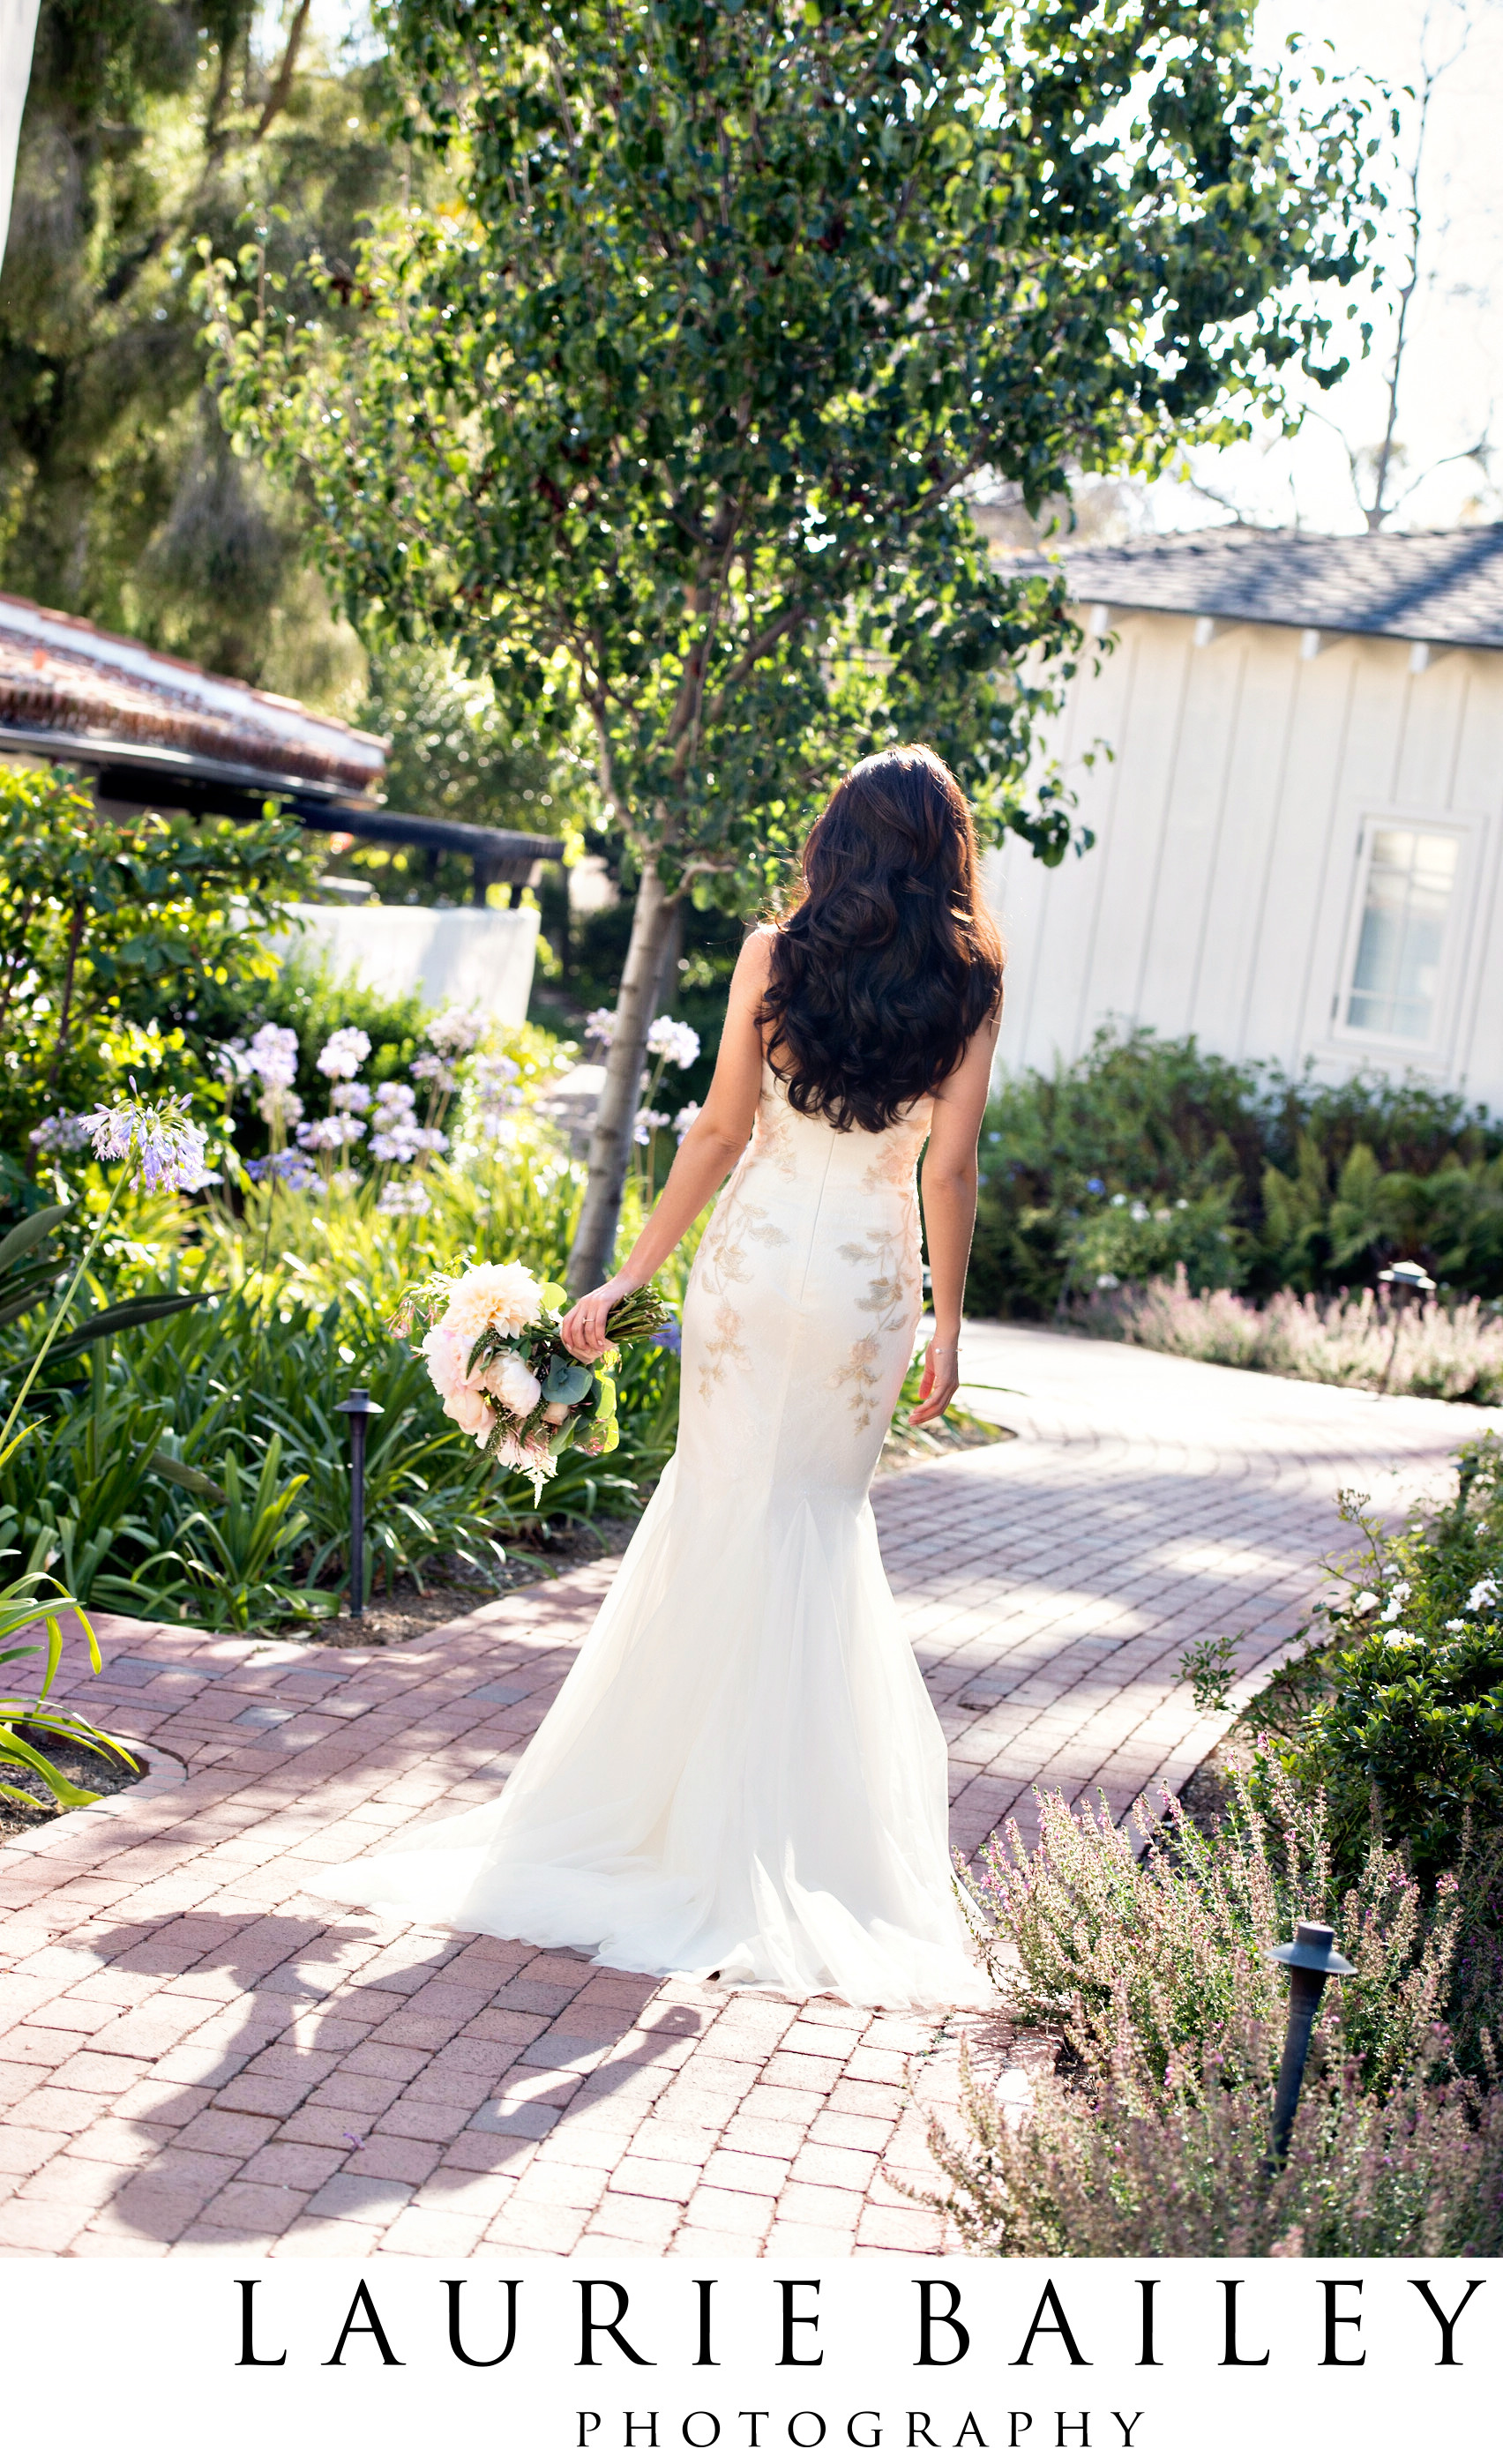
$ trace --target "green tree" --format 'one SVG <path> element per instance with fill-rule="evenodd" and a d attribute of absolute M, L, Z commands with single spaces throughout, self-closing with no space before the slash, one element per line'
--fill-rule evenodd
<path fill-rule="evenodd" d="M 570 1283 L 593 1282 L 610 1255 L 650 1019 L 675 900 L 753 906 L 791 860 L 817 795 L 851 759 L 885 740 L 921 735 L 956 762 L 989 831 L 1020 830 L 1047 862 L 1068 847 L 1070 816 L 1057 781 L 1028 775 L 1034 725 L 1077 644 L 1057 584 L 996 572 L 964 510 L 964 489 L 988 472 L 1039 504 L 1078 470 L 1157 466 L 1187 437 L 1227 434 L 1293 361 L 1330 380 L 1344 367 L 1311 286 L 1352 279 L 1363 246 L 1365 138 L 1359 99 L 1328 84 L 1312 113 L 1249 57 L 1249 9 L 1229 0 L 1136 0 L 1081 12 L 1043 0 L 735 4 L 709 0 L 402 0 L 391 24 L 403 138 L 443 159 L 453 196 L 380 217 L 351 281 L 324 278 L 328 314 L 311 326 L 253 253 L 209 278 L 224 413 L 238 437 L 303 493 L 319 557 L 353 612 L 446 640 L 519 711 L 584 709 L 594 733 L 604 795 L 639 865 L 633 927 Z"/>
<path fill-rule="evenodd" d="M 344 69 L 321 56 L 309 27 L 309 0 L 291 0 L 269 60 L 252 48 L 253 0 L 43 0 L 18 158 L 14 210 L 0 286 L 0 584 L 214 668 L 324 702 L 359 686 L 361 651 L 311 569 L 290 504 L 254 465 L 235 459 L 205 387 L 190 292 L 196 233 L 232 246 L 246 211 L 258 209 L 275 260 L 290 269 L 316 240 L 335 266 L 349 258 L 358 216 L 396 190 L 396 168 L 373 110 L 380 63 Z"/>

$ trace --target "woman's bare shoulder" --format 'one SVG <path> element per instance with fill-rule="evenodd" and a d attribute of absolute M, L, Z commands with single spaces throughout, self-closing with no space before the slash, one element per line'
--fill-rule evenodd
<path fill-rule="evenodd" d="M 737 973 L 759 983 L 764 981 L 769 970 L 773 946 L 777 936 L 778 928 L 775 924 L 763 922 L 755 925 L 747 935 L 740 954 Z"/>

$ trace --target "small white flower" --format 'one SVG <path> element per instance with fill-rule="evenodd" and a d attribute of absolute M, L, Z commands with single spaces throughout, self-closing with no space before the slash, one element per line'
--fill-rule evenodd
<path fill-rule="evenodd" d="M 293 1089 L 277 1084 L 267 1084 L 255 1106 L 259 1117 L 270 1126 L 280 1124 L 284 1127 L 294 1126 L 303 1118 L 304 1107 L 301 1099 Z"/>
<path fill-rule="evenodd" d="M 466 1008 L 453 1004 L 430 1023 L 426 1032 L 427 1041 L 434 1051 L 453 1057 L 473 1050 L 488 1024 L 487 1014 L 478 1007 Z"/>
<path fill-rule="evenodd" d="M 1392 1623 L 1398 1619 L 1411 1595 L 1411 1585 L 1401 1580 L 1394 1588 L 1387 1602 L 1381 1612 L 1381 1622 Z"/>
<path fill-rule="evenodd" d="M 1472 1614 L 1495 1605 L 1499 1598 L 1499 1583 L 1494 1576 L 1483 1576 L 1472 1588 L 1469 1595 L 1466 1605 L 1469 1612 Z"/>
<path fill-rule="evenodd" d="M 670 1116 L 666 1113 L 645 1109 L 637 1111 L 633 1130 L 634 1142 L 640 1146 L 647 1146 L 655 1132 L 669 1125 Z"/>
<path fill-rule="evenodd" d="M 679 1110 L 674 1118 L 673 1125 L 676 1138 L 681 1141 L 699 1116 L 701 1108 L 698 1103 L 691 1101 Z"/>
<path fill-rule="evenodd" d="M 1365 1617 L 1379 1606 L 1379 1595 L 1371 1590 L 1363 1590 L 1350 1602 L 1350 1614 L 1356 1617 Z"/>
<path fill-rule="evenodd" d="M 384 1111 L 411 1113 L 415 1108 L 415 1096 L 412 1089 L 403 1082 L 380 1082 L 375 1090 L 375 1100 Z"/>
<path fill-rule="evenodd" d="M 335 1085 L 330 1093 L 331 1110 L 344 1111 L 365 1111 L 373 1102 L 371 1090 L 363 1084 L 348 1081 Z"/>
<path fill-rule="evenodd" d="M 331 1079 L 353 1079 L 372 1048 L 370 1039 L 364 1030 L 344 1026 L 331 1035 L 318 1058 L 317 1068 Z"/>
<path fill-rule="evenodd" d="M 1445 1632 L 1460 1635 L 1466 1634 L 1469 1630 L 1467 1620 L 1463 1617 L 1456 1617 L 1445 1621 Z"/>
<path fill-rule="evenodd" d="M 292 1086 L 298 1063 L 298 1040 L 294 1030 L 266 1022 L 256 1032 L 246 1050 L 244 1074 L 257 1076 L 264 1089 Z"/>
<path fill-rule="evenodd" d="M 588 1040 L 608 1046 L 613 1037 L 616 1024 L 616 1014 L 614 1010 L 599 1007 L 587 1014 L 586 1021 L 586 1033 Z"/>
<path fill-rule="evenodd" d="M 689 1024 L 665 1014 L 652 1022 L 647 1040 L 647 1050 L 654 1056 L 662 1058 L 680 1069 L 689 1067 L 698 1058 L 701 1038 Z"/>
<path fill-rule="evenodd" d="M 1413 1632 L 1395 1627 L 1388 1630 L 1383 1639 L 1390 1644 L 1397 1647 L 1412 1647 L 1418 1644 L 1419 1639 Z"/>
<path fill-rule="evenodd" d="M 431 1200 L 428 1192 L 419 1181 L 397 1182 L 393 1180 L 382 1193 L 377 1201 L 377 1210 L 390 1217 L 420 1217 L 430 1212 Z"/>

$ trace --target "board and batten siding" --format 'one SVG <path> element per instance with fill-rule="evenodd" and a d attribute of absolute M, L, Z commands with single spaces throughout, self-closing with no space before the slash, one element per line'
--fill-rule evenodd
<path fill-rule="evenodd" d="M 987 857 L 987 891 L 1002 920 L 1010 954 L 998 1067 L 1010 1072 L 1076 1058 L 1106 1021 L 1197 1037 L 1208 1051 L 1339 1079 L 1362 1065 L 1397 1076 L 1410 1070 L 1503 1111 L 1503 652 L 1447 650 L 1415 672 L 1407 642 L 1328 633 L 1310 656 L 1294 627 L 1217 623 L 1148 611 L 1116 611 L 1112 650 L 1083 657 L 1053 741 L 1096 846 L 1050 871 L 1015 841 Z M 1373 827 L 1430 824 L 1455 835 L 1457 853 L 1432 1030 L 1424 1045 L 1355 1030 L 1344 1023 Z"/>

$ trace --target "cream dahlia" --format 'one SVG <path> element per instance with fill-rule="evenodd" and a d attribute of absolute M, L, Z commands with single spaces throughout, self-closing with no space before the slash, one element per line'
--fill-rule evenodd
<path fill-rule="evenodd" d="M 470 1267 L 452 1287 L 441 1324 L 467 1353 L 489 1328 L 506 1336 L 519 1333 L 539 1317 L 542 1308 L 542 1285 L 519 1261 L 503 1264 L 480 1264 Z"/>

